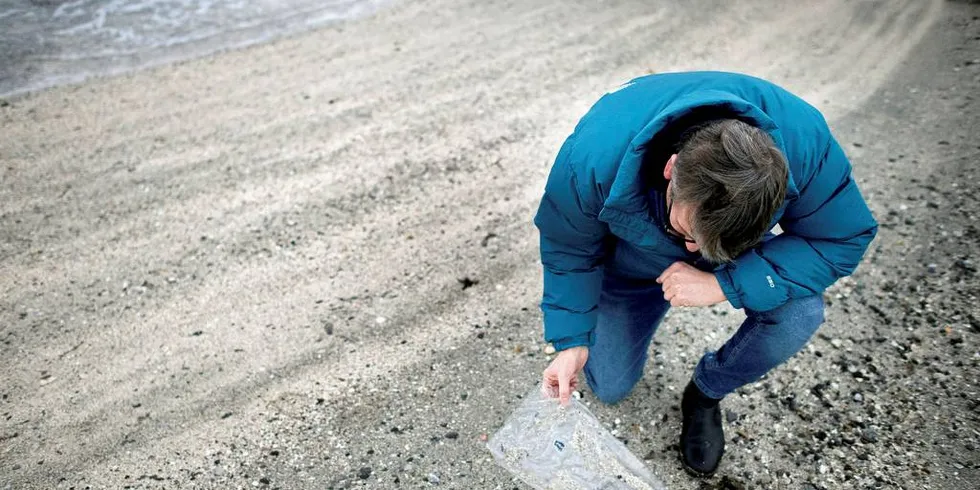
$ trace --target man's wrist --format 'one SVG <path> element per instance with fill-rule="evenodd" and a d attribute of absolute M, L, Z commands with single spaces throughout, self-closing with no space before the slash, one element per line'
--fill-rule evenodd
<path fill-rule="evenodd" d="M 733 308 L 739 309 L 743 308 L 730 273 L 727 267 L 723 267 L 716 270 L 714 274 L 713 274 L 721 289 L 723 295 Z"/>
<path fill-rule="evenodd" d="M 713 304 L 718 304 L 727 301 L 727 297 L 716 275 L 711 273 L 711 285 L 712 283 L 711 299 L 713 300 Z"/>

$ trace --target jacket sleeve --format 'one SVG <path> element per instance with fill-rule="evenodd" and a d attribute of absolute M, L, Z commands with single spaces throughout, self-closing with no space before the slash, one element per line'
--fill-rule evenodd
<path fill-rule="evenodd" d="M 604 239 L 608 233 L 606 225 L 597 219 L 602 203 L 601 192 L 593 173 L 575 164 L 573 156 L 575 143 L 573 134 L 565 143 L 559 152 L 547 182 L 544 194 L 534 220 L 540 234 L 540 251 L 543 268 L 543 297 L 541 305 L 543 313 L 545 339 L 559 350 L 581 345 L 593 345 L 603 273 L 602 263 Z"/>
<path fill-rule="evenodd" d="M 831 137 L 828 145 L 809 181 L 801 186 L 799 198 L 788 207 L 780 223 L 784 233 L 743 254 L 732 264 L 718 269 L 715 273 L 723 290 L 733 307 L 765 312 L 780 306 L 790 299 L 820 294 L 838 279 L 853 273 L 877 231 L 877 224 L 851 175 L 851 166 L 839 144 Z"/>

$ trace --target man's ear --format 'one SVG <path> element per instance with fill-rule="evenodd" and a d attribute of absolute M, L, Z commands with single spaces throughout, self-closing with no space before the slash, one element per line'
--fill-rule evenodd
<path fill-rule="evenodd" d="M 665 166 L 663 175 L 666 180 L 671 180 L 672 176 L 672 171 L 675 163 L 678 157 L 677 153 L 672 154 Z"/>

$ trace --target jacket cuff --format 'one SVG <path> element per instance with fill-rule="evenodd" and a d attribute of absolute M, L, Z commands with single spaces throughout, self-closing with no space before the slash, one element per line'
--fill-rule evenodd
<path fill-rule="evenodd" d="M 556 351 L 560 351 L 579 346 L 592 347 L 595 343 L 595 338 L 594 331 L 589 331 L 591 332 L 571 337 L 566 337 L 559 339 L 557 339 L 551 342 Z"/>
<path fill-rule="evenodd" d="M 724 294 L 733 308 L 738 309 L 744 308 L 744 306 L 734 284 L 729 268 L 727 266 L 716 270 L 715 275 Z"/>
<path fill-rule="evenodd" d="M 585 312 L 576 312 L 544 304 L 542 305 L 545 340 L 552 343 L 557 350 L 559 346 L 553 344 L 561 339 L 580 338 L 588 335 L 595 330 L 598 317 L 598 307 Z"/>

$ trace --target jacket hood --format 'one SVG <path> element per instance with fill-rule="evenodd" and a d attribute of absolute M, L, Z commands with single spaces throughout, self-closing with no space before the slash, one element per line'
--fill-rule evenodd
<path fill-rule="evenodd" d="M 704 89 L 691 92 L 675 99 L 654 116 L 632 139 L 628 146 L 620 164 L 608 196 L 603 207 L 625 213 L 649 213 L 649 209 L 641 169 L 646 146 L 658 132 L 695 111 L 709 111 L 722 117 L 729 117 L 741 120 L 765 131 L 770 135 L 781 152 L 786 156 L 786 151 L 780 129 L 762 109 L 730 92 L 712 89 Z M 799 191 L 790 170 L 787 186 L 787 193 L 783 205 L 777 213 L 773 225 L 783 213 L 788 203 L 799 197 Z"/>

